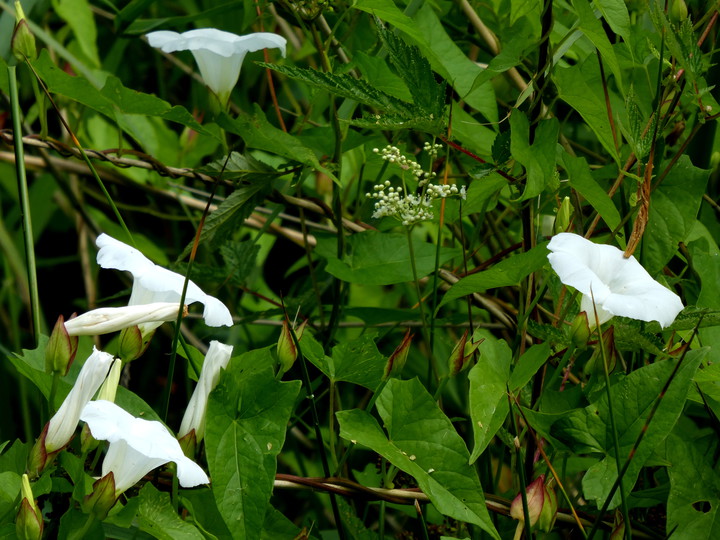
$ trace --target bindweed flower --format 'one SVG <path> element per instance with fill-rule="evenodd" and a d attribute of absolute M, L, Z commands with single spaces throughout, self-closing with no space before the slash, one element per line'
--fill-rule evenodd
<path fill-rule="evenodd" d="M 263 32 L 242 36 L 212 28 L 190 30 L 182 33 L 171 31 L 155 31 L 146 35 L 150 45 L 167 53 L 188 50 L 193 54 L 205 83 L 218 98 L 223 107 L 227 104 L 231 92 L 238 80 L 243 61 L 247 53 L 267 48 L 279 48 L 284 57 L 286 50 L 286 39 L 276 34 Z"/>
<path fill-rule="evenodd" d="M 133 326 L 148 323 L 159 323 L 176 320 L 178 315 L 179 303 L 165 302 L 156 302 L 148 304 L 101 308 L 95 309 L 69 320 L 64 324 L 69 336 L 90 335 L 99 335 L 117 331 Z M 184 315 L 187 315 L 187 306 L 184 306 Z"/>
<path fill-rule="evenodd" d="M 66 397 L 59 409 L 46 425 L 30 453 L 28 469 L 34 474 L 39 474 L 58 452 L 64 448 L 69 443 L 73 436 L 78 423 L 81 411 L 94 395 L 104 381 L 113 360 L 112 355 L 93 348 L 93 352 L 82 367 L 73 387 Z"/>
<path fill-rule="evenodd" d="M 99 440 L 107 440 L 110 444 L 102 465 L 102 477 L 113 474 L 116 497 L 134 485 L 150 471 L 171 461 L 177 464 L 177 477 L 181 486 L 190 487 L 210 483 L 207 475 L 196 463 L 184 455 L 178 442 L 161 422 L 138 419 L 110 401 L 91 401 L 85 407 L 79 417 L 89 425 L 93 437 Z"/>
<path fill-rule="evenodd" d="M 42 538 L 44 524 L 41 511 L 34 498 L 27 473 L 23 474 L 21 482 L 21 501 L 19 510 L 16 519 L 16 538 L 20 540 L 38 540 Z"/>
<path fill-rule="evenodd" d="M 552 252 L 548 256 L 551 265 L 564 284 L 575 288 L 582 293 L 581 310 L 587 313 L 591 325 L 595 326 L 595 317 L 593 307 L 593 298 L 598 312 L 598 323 L 602 324 L 617 315 L 644 321 L 658 321 L 663 328 L 669 326 L 684 307 L 678 296 L 653 279 L 634 257 L 625 258 L 623 252 L 613 246 L 596 244 L 578 235 L 571 233 L 562 233 L 553 237 L 548 245 L 548 249 Z"/>
<path fill-rule="evenodd" d="M 105 234 L 101 234 L 96 241 L 98 247 L 97 262 L 101 267 L 127 271 L 133 274 L 134 280 L 129 305 L 134 306 L 162 302 L 170 302 L 179 303 L 185 278 L 181 275 L 154 264 L 136 249 Z M 232 326 L 233 322 L 231 314 L 225 305 L 216 298 L 205 293 L 193 282 L 189 280 L 185 301 L 187 305 L 198 301 L 205 305 L 203 316 L 208 326 Z M 148 334 L 160 325 L 161 321 L 138 323 L 142 335 Z"/>
<path fill-rule="evenodd" d="M 197 385 L 189 402 L 179 430 L 178 435 L 181 439 L 194 429 L 197 444 L 204 438 L 205 427 L 205 419 L 209 394 L 217 384 L 222 369 L 226 368 L 234 347 L 215 341 L 211 341 L 202 368 Z"/>

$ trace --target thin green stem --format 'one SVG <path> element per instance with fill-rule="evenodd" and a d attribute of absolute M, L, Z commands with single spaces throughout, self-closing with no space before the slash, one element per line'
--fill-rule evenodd
<path fill-rule="evenodd" d="M 430 339 L 428 337 L 428 325 L 424 307 L 424 304 L 416 267 L 414 247 L 412 240 L 412 226 L 407 226 L 406 230 L 410 260 L 413 277 L 413 281 L 415 286 L 422 324 L 424 336 L 428 344 L 430 343 Z M 433 352 L 431 349 L 428 355 L 427 388 L 431 388 L 434 364 L 433 366 L 434 359 Z"/>
<path fill-rule="evenodd" d="M 34 342 L 37 347 L 41 330 L 40 309 L 35 256 L 34 251 L 34 239 L 32 227 L 31 213 L 22 139 L 21 111 L 20 109 L 17 83 L 16 66 L 7 67 L 13 127 L 14 149 L 18 190 L 20 201 L 20 209 L 22 216 L 23 235 L 25 244 L 25 253 L 29 287 L 32 328 Z"/>
<path fill-rule="evenodd" d="M 520 485 L 520 491 L 523 510 L 524 524 L 527 540 L 532 539 L 531 525 L 530 520 L 528 503 L 526 490 L 527 486 L 524 469 L 521 457 L 520 447 L 517 444 L 514 448 L 516 456 L 515 462 Z M 517 420 L 513 411 L 513 400 L 511 396 L 509 388 L 507 390 L 510 409 L 510 416 L 514 432 L 516 436 L 516 441 L 518 441 L 520 436 L 520 432 L 518 427 Z"/>
<path fill-rule="evenodd" d="M 593 307 L 595 320 L 597 324 L 596 327 L 600 349 L 603 360 L 603 371 L 608 402 L 608 414 L 610 420 L 614 451 L 620 491 L 622 508 L 625 524 L 625 537 L 631 540 L 632 536 L 631 525 L 629 517 L 629 509 L 625 492 L 622 482 L 623 474 L 624 474 L 620 452 L 619 438 L 614 413 L 607 356 L 598 317 L 596 305 L 591 290 L 591 296 L 593 300 Z M 614 492 L 608 495 L 608 499 L 612 499 Z"/>

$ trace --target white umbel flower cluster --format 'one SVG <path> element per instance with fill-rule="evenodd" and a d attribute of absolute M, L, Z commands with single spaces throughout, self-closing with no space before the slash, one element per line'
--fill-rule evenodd
<path fill-rule="evenodd" d="M 423 171 L 422 166 L 415 160 L 402 154 L 397 146 L 389 145 L 382 149 L 374 148 L 373 152 L 379 154 L 381 158 L 400 167 L 403 171 L 407 171 L 417 180 L 419 193 L 408 193 L 404 179 L 402 187 L 396 188 L 392 186 L 389 180 L 373 186 L 373 191 L 366 194 L 366 197 L 376 200 L 372 217 L 377 219 L 388 216 L 396 218 L 405 226 L 410 226 L 422 221 L 428 221 L 433 219 L 432 204 L 435 199 L 444 198 L 457 195 L 465 199 L 466 194 L 464 185 L 459 188 L 454 184 L 434 184 L 430 182 L 437 176 L 435 172 Z M 431 144 L 426 142 L 423 149 L 433 159 L 443 146 L 439 144 Z"/>

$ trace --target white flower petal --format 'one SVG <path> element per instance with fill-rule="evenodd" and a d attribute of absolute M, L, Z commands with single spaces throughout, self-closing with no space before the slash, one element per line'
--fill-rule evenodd
<path fill-rule="evenodd" d="M 207 405 L 209 394 L 217 384 L 221 370 L 226 368 L 231 356 L 234 347 L 212 340 L 205 358 L 197 385 L 189 402 L 177 437 L 182 438 L 194 428 L 198 443 L 204 436 Z"/>
<path fill-rule="evenodd" d="M 48 452 L 52 452 L 65 446 L 71 439 L 75 431 L 83 408 L 98 390 L 105 378 L 113 360 L 113 355 L 100 351 L 93 347 L 93 352 L 82 367 L 73 387 L 54 416 L 50 419 L 45 440 L 45 447 Z"/>
<path fill-rule="evenodd" d="M 208 477 L 198 465 L 184 455 L 178 442 L 162 423 L 134 417 L 112 402 L 104 401 L 94 401 L 87 404 L 81 413 L 81 419 L 87 423 L 94 438 L 111 442 L 103 465 L 102 474 L 114 473 L 117 494 L 129 488 L 149 472 L 155 468 L 171 461 L 178 465 L 178 480 L 183 487 L 190 487 L 209 482 Z"/>
<path fill-rule="evenodd" d="M 84 335 L 99 335 L 121 330 L 128 327 L 150 322 L 160 322 L 176 320 L 178 315 L 179 303 L 165 302 L 157 302 L 147 304 L 94 309 L 64 323 L 69 336 Z"/>
<path fill-rule="evenodd" d="M 286 39 L 276 34 L 263 32 L 241 36 L 212 28 L 188 30 L 181 34 L 170 31 L 156 31 L 146 35 L 150 45 L 168 53 L 177 51 L 188 50 L 192 52 L 206 85 L 225 103 L 232 89 L 237 82 L 245 54 L 265 48 L 279 48 L 284 57 L 286 52 Z"/>
<path fill-rule="evenodd" d="M 97 262 L 101 267 L 122 270 L 132 272 L 134 279 L 133 290 L 130 298 L 129 305 L 137 305 L 158 302 L 170 302 L 179 303 L 185 277 L 154 264 L 137 250 L 102 233 L 97 239 L 97 244 L 100 249 L 97 256 Z M 193 282 L 189 280 L 185 301 L 186 305 L 198 302 L 205 304 L 204 316 L 206 324 L 210 326 L 233 326 L 232 316 L 226 306 L 217 299 L 205 293 Z M 160 325 L 160 321 L 150 323 L 143 323 L 142 330 L 144 334 Z"/>
<path fill-rule="evenodd" d="M 645 321 L 658 321 L 662 327 L 669 326 L 683 308 L 683 304 L 677 295 L 654 280 L 634 257 L 625 258 L 623 252 L 613 246 L 596 244 L 578 235 L 570 233 L 560 233 L 551 239 L 548 248 L 551 252 L 548 256 L 551 265 L 564 284 L 574 287 L 584 295 L 581 304 L 581 309 L 587 312 L 589 321 L 593 323 L 594 316 L 592 308 L 591 290 L 597 307 L 601 324 L 614 315 L 628 317 Z"/>

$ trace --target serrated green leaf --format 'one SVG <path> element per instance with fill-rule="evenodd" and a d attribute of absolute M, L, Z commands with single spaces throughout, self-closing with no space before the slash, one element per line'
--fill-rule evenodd
<path fill-rule="evenodd" d="M 407 236 L 403 234 L 391 233 L 384 233 L 377 231 L 366 231 L 349 237 L 346 242 L 347 254 L 341 260 L 336 257 L 336 239 L 319 237 L 315 252 L 328 260 L 327 272 L 345 281 L 364 284 L 383 285 L 414 281 Z M 436 247 L 432 244 L 413 239 L 415 261 L 418 278 L 426 276 L 434 270 Z M 440 265 L 458 255 L 458 250 L 441 247 Z"/>
<path fill-rule="evenodd" d="M 321 165 L 315 153 L 297 138 L 275 127 L 267 121 L 264 112 L 255 104 L 254 115 L 241 114 L 236 118 L 232 118 L 224 113 L 217 117 L 217 122 L 219 126 L 228 131 L 241 136 L 248 147 L 260 149 L 283 157 L 313 168 L 326 174 L 336 182 L 337 178 L 331 172 Z"/>
<path fill-rule="evenodd" d="M 214 176 L 222 173 L 222 178 L 226 180 L 237 180 L 252 181 L 267 180 L 275 176 L 279 176 L 286 173 L 277 171 L 271 167 L 255 159 L 252 155 L 248 154 L 244 155 L 238 152 L 231 152 L 230 157 L 224 156 L 216 160 L 211 162 L 197 170 L 202 173 Z"/>
<path fill-rule="evenodd" d="M 276 471 L 276 459 L 284 443 L 287 424 L 300 388 L 300 381 L 282 382 L 276 380 L 272 369 L 273 361 L 269 348 L 233 358 L 215 390 L 210 395 L 207 414 L 206 447 L 213 492 L 220 513 L 234 538 L 257 538 L 262 530 Z"/>
<path fill-rule="evenodd" d="M 507 383 L 510 376 L 510 368 L 512 361 L 512 352 L 504 340 L 487 337 L 478 348 L 480 355 L 477 363 L 470 371 L 468 375 L 469 383 L 469 406 L 474 442 L 472 452 L 469 463 L 474 463 L 490 443 L 507 416 L 509 409 L 509 403 L 507 393 Z"/>
<path fill-rule="evenodd" d="M 511 134 L 510 148 L 512 156 L 525 167 L 527 175 L 524 190 L 519 200 L 525 200 L 536 196 L 543 192 L 549 185 L 555 174 L 555 161 L 556 149 L 559 131 L 559 124 L 557 119 L 544 120 L 539 123 L 535 131 L 534 143 L 530 144 L 529 122 L 526 116 L 522 111 L 515 109 L 510 116 Z"/>
<path fill-rule="evenodd" d="M 356 79 L 350 75 L 329 73 L 318 70 L 301 68 L 294 66 L 260 63 L 261 67 L 266 67 L 293 79 L 301 81 L 309 85 L 384 111 L 409 118 L 415 116 L 423 116 L 422 110 L 411 103 L 407 103 L 372 86 L 362 79 Z"/>
<path fill-rule="evenodd" d="M 547 243 L 543 243 L 528 251 L 510 257 L 494 265 L 487 270 L 481 271 L 463 278 L 452 286 L 441 302 L 441 306 L 452 300 L 477 292 L 483 292 L 488 289 L 500 287 L 516 285 L 526 276 L 542 267 L 547 261 Z"/>
<path fill-rule="evenodd" d="M 406 45 L 397 35 L 385 28 L 381 23 L 377 25 L 379 34 L 389 54 L 390 59 L 398 73 L 408 87 L 413 99 L 414 104 L 420 108 L 426 116 L 434 116 L 442 119 L 445 107 L 445 84 L 438 84 L 427 59 L 422 56 L 418 47 Z"/>
<path fill-rule="evenodd" d="M 403 101 L 410 102 L 413 98 L 407 86 L 400 77 L 392 71 L 385 60 L 376 56 L 372 56 L 362 51 L 356 51 L 353 58 L 353 62 L 358 66 L 362 73 L 364 78 L 376 88 Z"/>
<path fill-rule="evenodd" d="M 423 492 L 427 494 L 435 506 L 441 513 L 464 522 L 477 525 L 495 538 L 500 538 L 490 518 L 486 507 L 482 488 L 475 469 L 469 463 L 469 452 L 447 416 L 438 408 L 437 403 L 417 379 L 406 381 L 391 379 L 377 400 L 377 409 L 388 431 L 388 437 L 369 413 L 357 409 L 337 412 L 337 416 L 340 426 L 340 434 L 344 439 L 365 445 L 381 455 L 397 467 L 414 476 Z"/>
<path fill-rule="evenodd" d="M 551 434 L 579 454 L 600 452 L 605 455 L 601 461 L 589 468 L 583 480 L 584 496 L 601 507 L 618 475 L 607 402 L 607 395 L 603 392 L 598 400 L 584 409 L 571 411 L 552 425 Z M 614 413 L 620 448 L 620 461 L 624 462 L 635 443 L 656 400 L 674 368 L 677 359 L 671 359 L 658 362 L 638 369 L 611 387 Z M 699 349 L 688 352 L 679 370 L 663 397 L 628 468 L 622 483 L 627 493 L 632 489 L 642 468 L 655 449 L 670 433 L 684 407 L 689 387 L 696 369 L 707 353 L 708 349 Z M 614 509 L 620 502 L 620 494 L 616 491 L 610 507 Z"/>
<path fill-rule="evenodd" d="M 200 236 L 200 245 L 206 244 L 212 249 L 231 238 L 232 232 L 241 226 L 246 218 L 251 214 L 255 207 L 264 199 L 271 187 L 269 182 L 255 182 L 255 183 L 238 187 L 219 205 L 217 209 L 208 215 Z M 185 248 L 177 260 L 181 260 L 190 253 L 193 243 L 191 242 Z"/>

